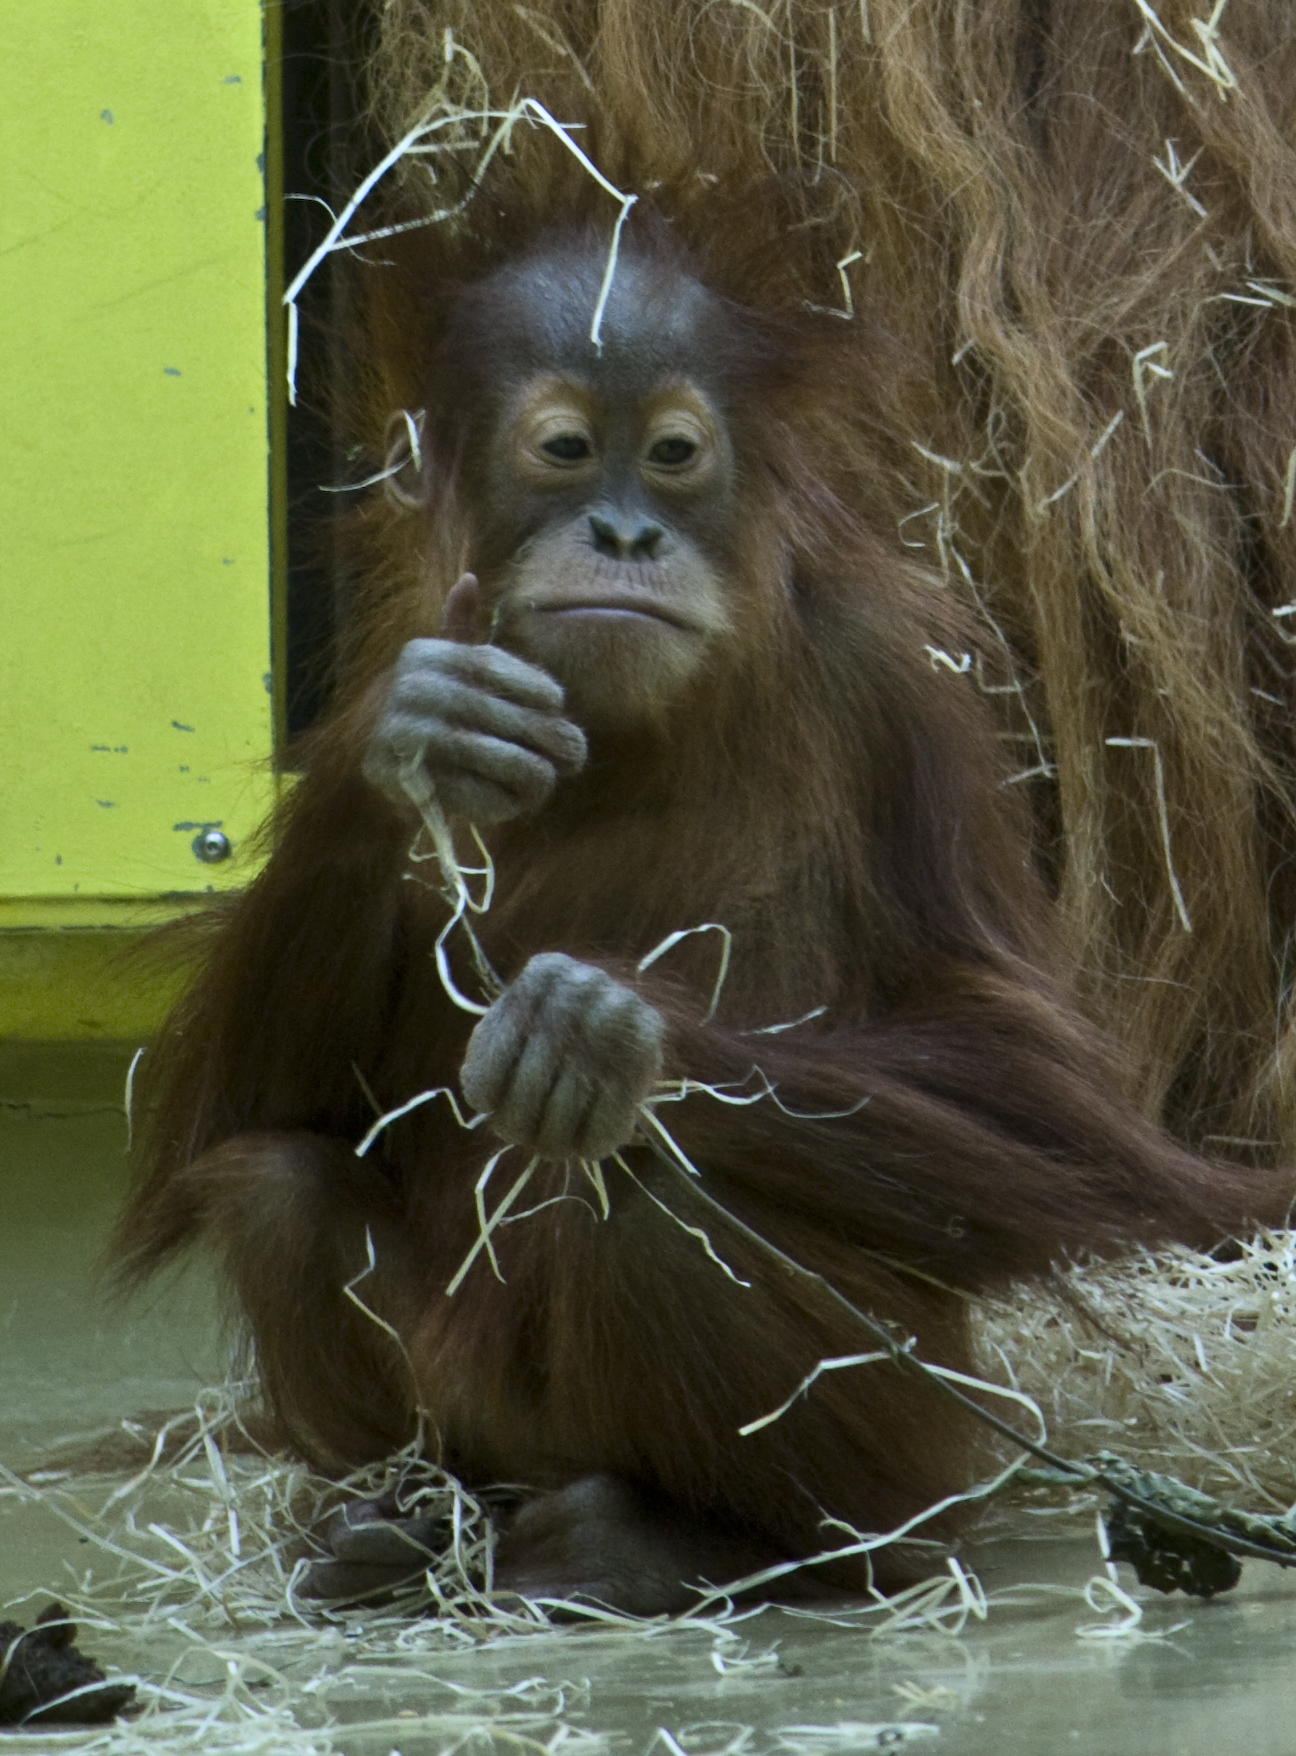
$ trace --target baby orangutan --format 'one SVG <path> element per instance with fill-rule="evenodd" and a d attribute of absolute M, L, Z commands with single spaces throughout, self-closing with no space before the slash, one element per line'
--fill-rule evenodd
<path fill-rule="evenodd" d="M 427 352 L 423 438 L 393 477 L 392 511 L 427 535 L 422 568 L 375 606 L 361 660 L 317 740 L 265 871 L 233 908 L 158 1057 L 150 1163 L 120 1226 L 120 1259 L 141 1274 L 199 1235 L 215 1251 L 252 1334 L 267 1398 L 284 1441 L 327 1470 L 381 1459 L 423 1427 L 431 1454 L 470 1485 L 525 1483 L 530 1495 L 502 1536 L 495 1579 L 503 1589 L 651 1614 L 685 1609 L 707 1584 L 849 1546 L 841 1527 L 884 1533 L 971 1482 L 978 1446 L 970 1419 L 901 1366 L 884 1361 L 824 1375 L 778 1419 L 743 1437 L 739 1429 L 778 1408 L 819 1361 L 873 1346 L 838 1306 L 717 1215 L 659 1153 L 664 1125 L 710 1198 L 935 1363 L 969 1371 L 968 1295 L 1048 1272 L 1068 1252 L 1212 1238 L 1260 1204 L 1260 1189 L 1175 1147 L 1117 1095 L 1098 1043 L 1056 981 L 1025 831 L 973 681 L 929 660 L 969 637 L 932 583 L 850 510 L 815 411 L 837 397 L 829 322 L 812 314 L 772 321 L 724 301 L 665 245 L 634 245 L 627 232 L 596 346 L 589 340 L 606 247 L 553 237 L 445 301 Z M 346 1598 L 416 1570 L 429 1530 L 389 1498 L 344 1508 L 307 1590 Z M 495 869 L 495 901 L 475 923 L 483 966 L 457 927 L 435 959 L 451 906 L 428 876 L 412 794 L 435 799 L 467 864 L 475 825 Z M 363 1159 L 354 1150 L 382 1109 L 438 1087 L 458 1089 L 486 1127 L 467 1131 L 442 1096 L 392 1120 Z M 482 1249 L 474 1188 L 500 1149 L 488 1207 L 530 1167 L 525 1195 Z M 862 1590 L 871 1562 L 859 1553 L 804 1571 L 779 1589 Z M 697 933 L 645 964 L 670 935 L 714 922 L 729 931 L 733 952 L 716 998 L 719 933 Z M 912 1576 L 913 1551 L 881 1547 L 870 1575 L 888 1586 Z M 435 578 L 452 533 L 466 572 Z M 475 1023 L 454 993 L 489 1004 Z M 952 1513 L 917 1532 L 947 1539 Z"/>

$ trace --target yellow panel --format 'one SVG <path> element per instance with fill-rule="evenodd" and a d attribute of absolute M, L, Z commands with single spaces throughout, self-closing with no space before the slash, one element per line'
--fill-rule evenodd
<path fill-rule="evenodd" d="M 0 475 L 0 615 L 0 731 L 7 760 L 0 795 L 0 896 L 124 897 L 200 891 L 245 883 L 252 863 L 246 841 L 271 802 L 270 628 L 262 53 L 260 0 L 0 0 L 0 63 L 6 68 L 0 139 L 6 193 L 0 207 L 0 439 L 7 459 Z M 218 825 L 235 845 L 234 860 L 203 866 L 190 844 L 201 826 Z"/>
<path fill-rule="evenodd" d="M 183 986 L 184 975 L 145 934 L 127 931 L 37 931 L 0 933 L 0 1038 L 11 1046 L 20 1041 L 104 1040 L 142 1043 L 153 1035 Z"/>
<path fill-rule="evenodd" d="M 188 898 L 0 898 L 0 958 L 9 936 L 38 930 L 84 933 L 90 930 L 141 933 L 196 913 L 208 902 L 207 896 Z M 4 1014 L 0 1010 L 0 1036 L 5 1032 Z"/>

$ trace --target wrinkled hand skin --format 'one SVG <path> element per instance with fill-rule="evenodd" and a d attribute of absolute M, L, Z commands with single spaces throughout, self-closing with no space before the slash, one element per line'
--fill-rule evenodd
<path fill-rule="evenodd" d="M 765 1547 L 738 1534 L 721 1531 L 659 1503 L 629 1483 L 604 1474 L 581 1477 L 564 1488 L 539 1495 L 520 1508 L 500 1538 L 495 1557 L 494 1581 L 497 1593 L 549 1600 L 549 1619 L 562 1622 L 572 1617 L 553 1607 L 554 1600 L 605 1607 L 623 1614 L 647 1617 L 681 1613 L 696 1605 L 709 1584 L 721 1585 L 742 1578 L 777 1558 Z"/>
<path fill-rule="evenodd" d="M 403 805 L 402 775 L 420 763 L 447 815 L 462 815 L 483 826 L 540 811 L 560 778 L 578 773 L 586 759 L 586 740 L 578 727 L 564 716 L 562 687 L 543 670 L 496 646 L 469 643 L 476 616 L 477 581 L 466 574 L 449 595 L 440 637 L 409 640 L 400 655 L 362 767 L 367 781 Z"/>
<path fill-rule="evenodd" d="M 532 1499 L 517 1511 L 499 1538 L 494 1569 L 495 1602 L 506 1608 L 514 1597 L 548 1600 L 551 1620 L 569 1620 L 554 1600 L 597 1606 L 644 1617 L 679 1613 L 695 1605 L 707 1585 L 739 1579 L 777 1558 L 763 1545 L 739 1534 L 720 1531 L 656 1502 L 630 1484 L 607 1475 L 591 1475 Z M 302 1600 L 376 1604 L 414 1587 L 447 1544 L 446 1527 L 434 1518 L 403 1515 L 393 1493 L 347 1503 L 333 1515 L 322 1534 L 328 1557 L 311 1562 L 298 1581 L 297 1594 Z"/>
<path fill-rule="evenodd" d="M 393 1495 L 384 1495 L 375 1499 L 347 1502 L 330 1518 L 322 1536 L 330 1558 L 314 1561 L 305 1568 L 297 1587 L 297 1596 L 312 1601 L 379 1602 L 401 1589 L 416 1584 L 444 1546 L 444 1532 L 438 1520 L 422 1516 L 402 1516 Z"/>
<path fill-rule="evenodd" d="M 479 1022 L 471 1037 L 461 1074 L 463 1095 L 475 1109 L 490 1112 L 490 1125 L 497 1136 L 548 1158 L 599 1158 L 627 1144 L 635 1133 L 638 1108 L 661 1077 L 664 1020 L 658 1011 L 604 971 L 558 952 L 535 956 Z"/>

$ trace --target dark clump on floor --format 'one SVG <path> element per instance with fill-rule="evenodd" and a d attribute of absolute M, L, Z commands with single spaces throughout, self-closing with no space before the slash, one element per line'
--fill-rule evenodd
<path fill-rule="evenodd" d="M 1242 1575 L 1240 1561 L 1219 1546 L 1181 1532 L 1169 1530 L 1147 1514 L 1120 1502 L 1114 1502 L 1104 1515 L 1110 1559 L 1133 1565 L 1140 1583 L 1167 1594 L 1178 1591 L 1205 1599 L 1234 1588 Z"/>
<path fill-rule="evenodd" d="M 135 1692 L 132 1685 L 108 1684 L 102 1669 L 75 1646 L 76 1628 L 61 1603 L 51 1603 L 37 1618 L 33 1629 L 25 1630 L 17 1623 L 0 1620 L 0 1727 L 31 1723 L 80 1725 L 104 1722 L 117 1716 L 132 1704 Z"/>

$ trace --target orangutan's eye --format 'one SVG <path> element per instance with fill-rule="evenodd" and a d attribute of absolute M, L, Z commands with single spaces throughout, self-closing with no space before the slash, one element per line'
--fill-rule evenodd
<path fill-rule="evenodd" d="M 650 448 L 648 454 L 649 461 L 659 466 L 671 468 L 679 468 L 689 463 L 695 455 L 698 449 L 695 442 L 683 437 L 671 436 L 657 440 Z"/>
<path fill-rule="evenodd" d="M 578 433 L 561 433 L 543 442 L 540 448 L 547 456 L 561 463 L 573 463 L 585 460 L 593 454 L 588 438 Z"/>

